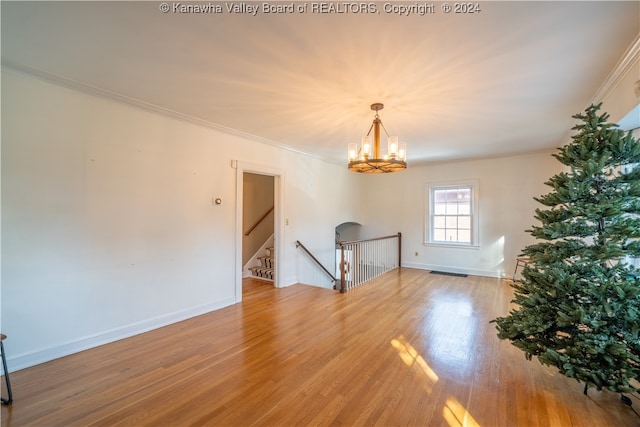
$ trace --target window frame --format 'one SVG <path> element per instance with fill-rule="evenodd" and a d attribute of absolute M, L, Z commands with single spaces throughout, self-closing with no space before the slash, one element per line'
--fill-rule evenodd
<path fill-rule="evenodd" d="M 479 249 L 479 184 L 477 180 L 466 180 L 464 181 L 454 181 L 427 183 L 425 190 L 425 223 L 424 244 L 427 246 Z M 436 191 L 458 189 L 469 189 L 471 193 L 470 200 L 470 242 L 451 242 L 436 240 L 434 238 L 434 227 L 435 205 L 434 196 Z"/>

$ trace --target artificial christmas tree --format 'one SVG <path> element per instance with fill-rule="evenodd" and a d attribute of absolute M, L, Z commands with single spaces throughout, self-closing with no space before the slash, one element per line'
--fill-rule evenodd
<path fill-rule="evenodd" d="M 550 178 L 545 184 L 552 188 L 552 192 L 534 199 L 546 207 L 535 211 L 535 217 L 542 224 L 527 231 L 538 240 L 521 252 L 531 259 L 522 272 L 522 278 L 512 284 L 515 291 L 514 303 L 518 305 L 506 316 L 495 319 L 499 338 L 509 340 L 530 359 L 535 356 L 541 363 L 557 367 L 561 373 L 585 384 L 584 393 L 590 387 L 624 393 L 636 391 L 630 381 L 640 376 L 640 270 L 630 261 L 640 256 L 640 164 L 640 142 L 608 121 L 608 114 L 599 114 L 600 105 L 593 105 L 574 117 L 580 121 L 573 129 L 575 133 L 571 142 L 553 155 L 568 169 Z"/>

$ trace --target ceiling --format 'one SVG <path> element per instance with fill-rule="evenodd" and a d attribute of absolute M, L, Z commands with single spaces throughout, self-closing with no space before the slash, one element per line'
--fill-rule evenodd
<path fill-rule="evenodd" d="M 257 14 L 229 12 L 226 5 L 241 6 L 241 2 L 168 2 L 169 13 L 162 13 L 158 1 L 128 2 L 1 2 L 2 65 L 66 82 L 143 105 L 297 150 L 333 162 L 346 162 L 346 144 L 358 141 L 368 130 L 374 115 L 369 106 L 376 101 L 386 104 L 380 115 L 387 130 L 408 144 L 409 164 L 521 153 L 554 148 L 566 142 L 574 121 L 570 117 L 584 109 L 640 31 L 640 1 L 581 1 L 556 2 L 480 1 L 481 11 L 471 14 L 443 13 L 439 2 L 432 3 L 434 13 L 403 15 L 384 10 L 385 2 L 363 3 L 331 3 L 340 13 L 311 13 L 316 2 L 296 1 L 293 13 L 264 13 L 261 2 L 244 2 L 260 9 Z M 221 6 L 221 13 L 181 13 L 173 8 L 192 4 Z M 377 13 L 355 13 L 347 5 L 375 7 Z M 426 3 L 393 1 L 392 5 L 422 5 Z M 271 5 L 288 6 L 289 1 L 271 1 Z M 294 10 L 306 4 L 307 14 Z"/>

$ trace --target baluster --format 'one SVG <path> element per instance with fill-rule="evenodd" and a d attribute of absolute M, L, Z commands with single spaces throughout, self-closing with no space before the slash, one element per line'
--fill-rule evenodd
<path fill-rule="evenodd" d="M 375 246 L 376 248 L 376 254 L 374 263 L 376 276 L 378 276 L 382 273 L 380 273 L 380 269 L 383 265 L 381 257 L 381 247 L 384 242 L 385 241 L 377 241 Z"/>
<path fill-rule="evenodd" d="M 383 272 L 385 272 L 389 271 L 388 256 L 388 241 L 384 241 L 382 242 L 383 260 L 384 258 L 383 267 Z"/>
<path fill-rule="evenodd" d="M 364 279 L 363 282 L 369 280 L 370 276 L 368 267 L 370 247 L 370 242 L 366 242 L 364 246 L 365 254 L 363 262 Z"/>
<path fill-rule="evenodd" d="M 377 262 L 379 255 L 379 241 L 375 241 L 372 246 L 373 252 L 374 252 L 372 258 L 372 270 L 374 277 L 378 277 L 378 269 Z"/>
<path fill-rule="evenodd" d="M 360 245 L 356 243 L 356 244 L 353 245 L 353 253 L 354 261 L 353 259 L 354 271 L 355 275 L 354 280 L 352 284 L 353 287 L 357 286 L 360 280 Z"/>
<path fill-rule="evenodd" d="M 389 262 L 389 242 L 388 240 L 385 244 L 384 248 L 385 250 L 385 272 L 389 271 L 391 269 L 391 265 Z"/>
<path fill-rule="evenodd" d="M 395 240 L 393 239 L 391 240 L 390 240 L 388 249 L 389 251 L 389 261 L 390 269 L 395 267 L 395 260 L 394 262 L 395 256 L 395 252 L 394 247 L 396 246 L 395 244 Z"/>
<path fill-rule="evenodd" d="M 397 259 L 397 255 L 395 239 L 390 242 L 390 248 L 389 246 L 390 252 L 390 256 L 389 260 L 391 266 L 396 267 L 395 260 Z"/>
<path fill-rule="evenodd" d="M 351 253 L 352 261 L 351 259 L 352 266 L 353 278 L 350 284 L 350 288 L 353 288 L 356 284 L 359 279 L 357 262 L 358 254 L 357 255 L 358 248 L 357 244 L 353 244 L 352 246 L 351 244 Z"/>
<path fill-rule="evenodd" d="M 364 245 L 364 253 L 365 251 L 363 262 L 363 271 L 364 273 L 363 282 L 369 280 L 369 271 L 367 267 L 368 262 L 369 258 L 369 248 L 370 246 L 368 241 Z"/>
<path fill-rule="evenodd" d="M 365 249 L 365 243 L 363 243 L 358 245 L 359 253 L 358 268 L 359 266 L 359 275 L 358 286 L 363 280 L 363 273 L 364 273 L 363 269 L 362 260 L 364 255 Z"/>
<path fill-rule="evenodd" d="M 366 270 L 366 280 L 372 279 L 371 278 L 371 267 L 370 269 L 371 262 L 372 242 L 368 242 L 367 247 L 367 252 L 365 268 Z"/>

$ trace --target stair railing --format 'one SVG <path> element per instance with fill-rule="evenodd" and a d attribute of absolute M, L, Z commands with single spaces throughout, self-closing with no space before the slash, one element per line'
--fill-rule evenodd
<path fill-rule="evenodd" d="M 299 241 L 297 239 L 296 244 L 296 248 L 301 247 L 304 251 L 304 252 L 308 254 L 311 259 L 328 275 L 334 283 L 338 281 L 338 280 L 328 269 L 324 267 L 320 261 Z"/>
<path fill-rule="evenodd" d="M 245 236 L 246 236 L 250 235 L 252 231 L 254 231 L 267 217 L 274 209 L 274 205 L 270 208 L 269 208 L 253 226 L 249 228 L 249 230 L 245 232 Z"/>
<path fill-rule="evenodd" d="M 340 249 L 340 282 L 337 288 L 343 293 L 368 281 L 384 273 L 400 267 L 401 265 L 401 233 L 397 233 L 397 235 L 393 235 L 363 240 L 336 242 Z"/>

